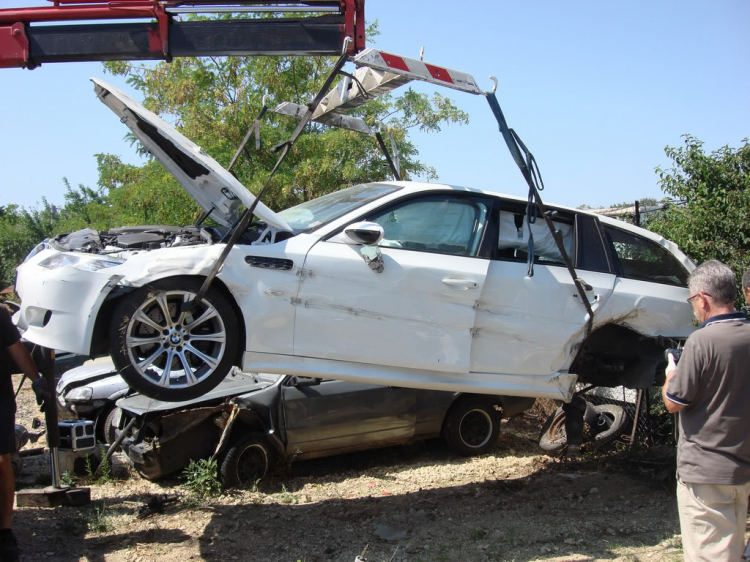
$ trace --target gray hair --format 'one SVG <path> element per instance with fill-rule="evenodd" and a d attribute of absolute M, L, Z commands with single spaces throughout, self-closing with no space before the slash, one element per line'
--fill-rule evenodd
<path fill-rule="evenodd" d="M 750 287 L 750 268 L 743 274 L 742 279 L 742 286 L 743 292 L 746 292 Z"/>
<path fill-rule="evenodd" d="M 722 304 L 729 305 L 734 303 L 737 296 L 736 278 L 734 273 L 729 267 L 717 260 L 711 260 L 703 263 L 696 268 L 690 275 L 688 281 L 689 290 L 691 294 L 704 293 L 711 296 L 716 301 Z"/>

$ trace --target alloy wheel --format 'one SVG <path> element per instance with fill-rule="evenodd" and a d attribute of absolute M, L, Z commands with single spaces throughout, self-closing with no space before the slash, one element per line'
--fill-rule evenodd
<path fill-rule="evenodd" d="M 193 386 L 210 376 L 219 365 L 225 353 L 227 338 L 224 322 L 214 306 L 205 299 L 190 311 L 186 305 L 194 299 L 195 294 L 188 291 L 173 290 L 159 292 L 149 296 L 136 310 L 127 325 L 125 344 L 131 364 L 144 379 L 163 388 L 183 388 Z"/>

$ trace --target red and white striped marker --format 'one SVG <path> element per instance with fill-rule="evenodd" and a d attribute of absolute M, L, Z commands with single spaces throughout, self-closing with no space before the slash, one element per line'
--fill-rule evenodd
<path fill-rule="evenodd" d="M 418 60 L 387 53 L 370 48 L 363 51 L 352 59 L 357 66 L 364 66 L 379 70 L 393 73 L 408 77 L 412 79 L 419 80 L 474 94 L 484 94 L 470 74 L 455 70 L 428 64 Z"/>

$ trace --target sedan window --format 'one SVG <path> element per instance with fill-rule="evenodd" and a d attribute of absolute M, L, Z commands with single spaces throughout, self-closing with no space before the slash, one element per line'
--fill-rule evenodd
<path fill-rule="evenodd" d="M 353 210 L 396 191 L 402 187 L 395 185 L 376 183 L 369 183 L 355 186 L 336 191 L 285 210 L 278 213 L 291 227 L 296 234 L 308 230 L 313 230 L 340 217 Z"/>
<path fill-rule="evenodd" d="M 477 255 L 487 220 L 489 205 L 488 201 L 478 198 L 435 195 L 411 200 L 389 208 L 367 219 L 378 224 L 384 229 L 384 236 L 379 245 L 385 247 L 389 247 L 473 257 Z"/>

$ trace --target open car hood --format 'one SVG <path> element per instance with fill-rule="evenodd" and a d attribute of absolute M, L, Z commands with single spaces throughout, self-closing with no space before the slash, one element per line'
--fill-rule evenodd
<path fill-rule="evenodd" d="M 117 115 L 153 156 L 157 158 L 204 211 L 211 211 L 210 218 L 221 225 L 230 226 L 237 221 L 241 204 L 248 208 L 255 200 L 255 196 L 225 169 L 198 146 L 178 132 L 162 119 L 116 88 L 96 78 L 91 78 L 98 98 Z M 284 220 L 262 203 L 258 203 L 253 215 L 270 226 L 287 231 L 292 230 Z"/>

